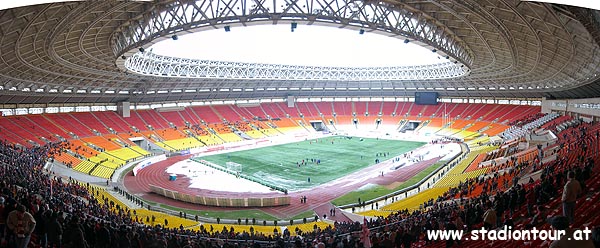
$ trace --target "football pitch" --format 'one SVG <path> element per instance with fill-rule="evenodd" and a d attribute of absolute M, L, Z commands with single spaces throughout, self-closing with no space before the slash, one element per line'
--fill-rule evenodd
<path fill-rule="evenodd" d="M 310 188 L 329 182 L 374 164 L 376 159 L 383 161 L 419 147 L 426 143 L 420 142 L 339 136 L 331 136 L 317 139 L 234 152 L 207 156 L 199 158 L 226 167 L 226 162 L 234 162 L 243 165 L 242 173 L 256 180 L 266 182 L 293 191 Z"/>

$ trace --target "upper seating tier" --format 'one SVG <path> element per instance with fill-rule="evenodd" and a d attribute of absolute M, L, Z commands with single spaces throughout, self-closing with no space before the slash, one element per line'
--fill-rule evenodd
<path fill-rule="evenodd" d="M 67 113 L 59 113 L 55 114 L 51 114 L 45 115 L 51 121 L 80 137 L 86 137 L 95 135 L 91 130 L 91 129 L 83 124 L 78 120 L 74 118 L 71 114 Z"/>
<path fill-rule="evenodd" d="M 355 112 L 357 116 L 364 116 L 367 111 L 367 109 L 366 102 L 353 102 L 353 112 Z"/>
<path fill-rule="evenodd" d="M 230 122 L 240 121 L 242 120 L 242 116 L 233 108 L 231 107 L 234 105 L 217 105 L 213 106 L 215 112 L 219 113 L 223 118 Z"/>
<path fill-rule="evenodd" d="M 216 114 L 210 106 L 194 106 L 190 108 L 196 115 L 200 117 L 200 119 L 206 122 L 207 123 L 221 123 L 222 121 L 220 117 Z"/>
<path fill-rule="evenodd" d="M 167 128 L 170 126 L 169 125 L 165 119 L 158 115 L 158 113 L 154 110 L 137 110 L 139 111 L 135 111 L 143 121 L 149 125 L 150 125 L 155 129 L 162 129 Z"/>
<path fill-rule="evenodd" d="M 185 125 L 185 121 L 183 117 L 180 112 L 182 111 L 161 111 L 156 114 L 160 115 L 164 119 L 178 127 L 184 127 Z"/>
<path fill-rule="evenodd" d="M 97 117 L 97 118 L 102 120 L 105 124 L 108 127 L 114 130 L 115 132 L 120 133 L 128 132 L 132 131 L 129 124 L 121 117 L 115 112 L 113 111 L 101 111 L 99 112 L 93 112 L 91 113 Z"/>
<path fill-rule="evenodd" d="M 428 106 L 416 105 L 411 102 L 357 102 L 297 102 L 294 107 L 288 107 L 286 102 L 262 103 L 247 107 L 235 105 L 201 106 L 192 106 L 179 110 L 164 112 L 153 110 L 132 110 L 130 117 L 122 117 L 115 111 L 80 112 L 17 116 L 0 118 L 1 139 L 28 147 L 43 144 L 49 141 L 57 141 L 61 137 L 69 140 L 77 137 L 102 149 L 112 150 L 126 146 L 136 146 L 129 139 L 134 137 L 150 139 L 155 142 L 180 139 L 188 137 L 211 137 L 213 129 L 219 135 L 232 133 L 234 129 L 249 132 L 256 129 L 275 129 L 268 134 L 251 133 L 257 138 L 266 135 L 281 134 L 283 128 L 299 126 L 299 121 L 319 120 L 332 121 L 336 124 L 347 125 L 352 123 L 352 113 L 356 112 L 360 124 L 372 124 L 376 115 L 382 112 L 383 125 L 399 125 L 403 119 L 410 120 L 421 114 L 420 121 L 428 123 L 424 131 L 463 136 L 478 131 L 485 134 L 494 135 L 504 131 L 512 121 L 525 119 L 539 112 L 540 106 L 483 104 L 449 103 Z M 453 122 L 450 130 L 446 128 L 440 129 L 445 122 L 439 119 L 446 112 Z M 96 155 L 93 149 L 85 144 L 86 152 L 76 151 L 85 157 Z M 215 144 L 224 143 L 223 139 L 216 136 L 206 144 Z M 273 117 L 272 121 L 258 120 L 254 117 L 264 118 L 268 116 Z M 228 141 L 238 140 L 237 136 L 227 137 Z M 193 125 L 189 128 L 184 126 L 186 121 Z M 301 111 L 306 118 L 298 118 Z M 369 112 L 369 119 L 364 116 L 365 112 Z M 230 123 L 223 124 L 223 117 Z M 137 128 L 141 133 L 137 134 L 133 127 Z M 148 130 L 149 124 L 155 130 Z M 463 127 L 469 132 L 462 132 Z M 462 119 L 454 119 L 460 115 Z M 479 117 L 484 121 L 476 121 Z M 173 128 L 169 123 L 173 124 L 177 129 Z M 104 138 L 96 137 L 101 134 Z M 241 121 L 245 119 L 252 122 Z"/>
<path fill-rule="evenodd" d="M 109 133 L 109 132 L 106 125 L 99 119 L 90 112 L 77 112 L 75 113 L 70 113 L 71 116 L 75 119 L 83 123 L 88 127 L 100 133 L 105 134 Z"/>

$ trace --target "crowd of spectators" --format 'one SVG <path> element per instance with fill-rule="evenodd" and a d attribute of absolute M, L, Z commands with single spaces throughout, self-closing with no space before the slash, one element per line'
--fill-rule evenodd
<path fill-rule="evenodd" d="M 0 141 L 0 161 L 1 217 L 0 227 L 7 230 L 1 238 L 13 247 L 25 247 L 30 237 L 35 244 L 47 247 L 197 247 L 255 247 L 259 246 L 282 247 L 363 247 L 359 232 L 363 229 L 361 223 L 335 223 L 333 228 L 320 229 L 316 228 L 311 232 L 292 237 L 289 233 L 275 234 L 236 232 L 233 228 L 213 231 L 202 226 L 198 232 L 182 227 L 150 226 L 133 217 L 131 210 L 104 199 L 96 199 L 100 195 L 97 190 L 71 180 L 63 179 L 43 169 L 47 159 L 61 148 L 61 143 L 26 149 Z M 570 223 L 577 223 L 577 206 L 571 206 L 573 196 L 576 200 L 587 192 L 586 186 L 593 175 L 595 163 L 598 158 L 598 150 L 592 150 L 589 145 L 598 143 L 598 132 L 587 133 L 591 125 L 583 125 L 566 131 L 560 137 L 561 156 L 556 161 L 537 167 L 542 170 L 540 180 L 519 184 L 518 179 L 531 164 L 524 163 L 483 177 L 470 179 L 449 190 L 441 196 L 424 202 L 419 210 L 404 209 L 384 217 L 380 217 L 366 222 L 371 229 L 370 242 L 374 247 L 408 247 L 417 242 L 431 243 L 423 233 L 427 230 L 452 229 L 469 230 L 480 227 L 495 228 L 506 225 L 514 226 L 517 221 L 532 226 L 544 224 L 545 205 L 560 196 L 563 186 L 570 191 L 563 191 L 564 212 Z M 523 207 L 527 208 L 526 218 L 518 220 L 518 213 Z M 461 241 L 445 241 L 448 247 Z M 574 184 L 575 179 L 581 189 L 565 185 Z"/>
<path fill-rule="evenodd" d="M 198 231 L 187 229 L 182 226 L 176 227 L 169 227 L 165 225 L 145 225 L 140 218 L 137 222 L 131 209 L 108 200 L 109 198 L 95 199 L 101 195 L 96 188 L 57 176 L 43 168 L 48 158 L 60 150 L 61 144 L 51 144 L 30 149 L 0 142 L 0 214 L 1 218 L 0 231 L 2 243 L 0 247 L 27 247 L 30 238 L 32 243 L 42 247 L 71 247 L 75 248 L 98 247 L 170 247 L 253 247 L 264 246 L 279 247 L 284 246 L 307 247 L 321 243 L 332 244 L 342 239 L 335 239 L 331 228 L 321 229 L 317 227 L 312 232 L 304 233 L 298 230 L 299 236 L 291 237 L 287 231 L 279 235 L 259 233 L 237 232 L 233 229 L 213 230 L 202 225 Z M 26 216 L 33 216 L 32 220 L 24 226 Z M 358 242 L 352 239 L 347 239 L 343 242 Z M 16 219 L 17 225 L 10 225 Z"/>
<path fill-rule="evenodd" d="M 394 245 L 402 244 L 408 248 L 412 243 L 420 241 L 429 244 L 434 241 L 425 240 L 425 232 L 429 230 L 450 229 L 458 229 L 471 230 L 483 227 L 490 229 L 510 226 L 514 228 L 517 220 L 522 224 L 521 228 L 539 227 L 546 223 L 547 212 L 552 209 L 547 209 L 547 204 L 556 199 L 561 199 L 563 205 L 560 213 L 568 218 L 569 223 L 573 223 L 577 210 L 573 202 L 585 195 L 585 185 L 592 178 L 592 174 L 596 161 L 599 157 L 598 150 L 590 153 L 589 144 L 597 144 L 599 136 L 594 133 L 588 135 L 587 129 L 593 126 L 589 124 L 571 128 L 563 136 L 559 144 L 562 148 L 561 155 L 556 161 L 541 165 L 536 165 L 536 169 L 541 169 L 541 177 L 537 181 L 530 178 L 526 183 L 518 183 L 521 176 L 535 165 L 530 161 L 526 161 L 493 173 L 489 176 L 470 179 L 450 189 L 436 199 L 430 199 L 422 204 L 419 210 L 413 211 L 406 209 L 397 212 L 386 217 L 380 217 L 368 224 L 377 231 L 371 233 L 371 243 L 377 246 L 385 246 L 387 238 L 391 240 Z M 339 223 L 335 226 L 338 233 L 359 232 L 361 227 L 356 223 Z M 583 188 L 580 192 L 576 186 L 564 186 L 571 184 L 571 180 L 575 180 Z M 446 247 L 458 244 L 459 241 L 446 241 Z M 524 219 L 518 212 L 524 208 Z M 577 157 L 575 163 L 568 158 Z M 573 193 L 566 188 L 575 188 Z M 560 189 L 564 187 L 562 199 Z"/>
<path fill-rule="evenodd" d="M 194 124 L 190 126 L 190 129 L 198 136 L 202 136 L 209 135 L 209 133 L 199 124 Z"/>

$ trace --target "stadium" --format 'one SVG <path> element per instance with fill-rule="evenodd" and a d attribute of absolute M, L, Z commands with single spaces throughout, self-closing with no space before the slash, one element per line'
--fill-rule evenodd
<path fill-rule="evenodd" d="M 540 247 L 599 247 L 600 174 L 596 163 L 600 158 L 600 6 L 580 1 L 454 0 L 450 1 L 255 0 L 71 1 L 39 0 L 0 4 L 0 184 L 0 247 Z M 567 232 L 566 237 L 498 240 L 471 237 L 431 238 L 433 231 L 503 230 L 554 230 Z M 576 231 L 591 230 L 591 236 L 576 240 Z"/>

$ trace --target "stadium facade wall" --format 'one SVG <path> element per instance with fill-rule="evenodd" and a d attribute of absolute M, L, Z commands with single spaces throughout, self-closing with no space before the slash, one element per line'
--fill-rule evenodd
<path fill-rule="evenodd" d="M 600 98 L 573 99 L 549 100 L 543 97 L 542 102 L 542 113 L 558 112 L 560 113 L 569 114 L 574 117 L 579 118 L 592 118 L 593 121 L 600 121 Z"/>

